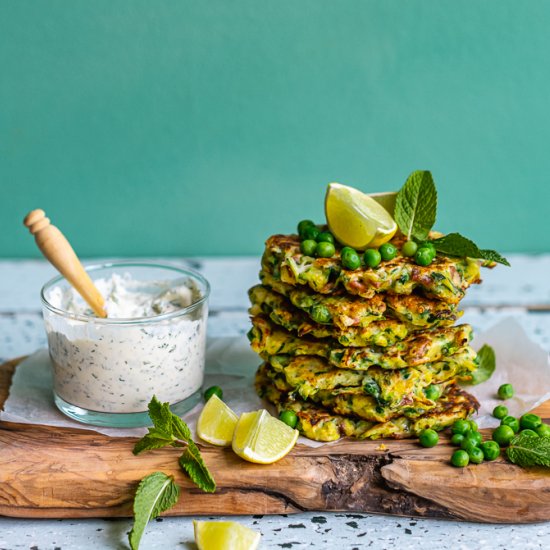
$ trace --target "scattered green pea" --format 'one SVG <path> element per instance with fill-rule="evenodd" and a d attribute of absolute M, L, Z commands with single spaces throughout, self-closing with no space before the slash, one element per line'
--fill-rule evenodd
<path fill-rule="evenodd" d="M 451 439 L 451 444 L 455 445 L 456 446 L 461 446 L 462 443 L 464 439 L 464 435 L 458 433 L 453 435 Z"/>
<path fill-rule="evenodd" d="M 285 410 L 280 412 L 279 418 L 280 420 L 292 428 L 295 428 L 298 422 L 298 418 L 295 412 L 291 410 Z"/>
<path fill-rule="evenodd" d="M 395 258 L 397 254 L 397 249 L 393 244 L 389 243 L 383 243 L 379 248 L 379 250 L 382 260 L 387 261 L 391 260 Z"/>
<path fill-rule="evenodd" d="M 304 240 L 314 240 L 316 241 L 319 234 L 320 234 L 320 230 L 314 225 L 310 226 L 306 226 L 301 235 L 303 241 Z"/>
<path fill-rule="evenodd" d="M 207 401 L 214 395 L 216 395 L 219 399 L 223 399 L 223 391 L 221 387 L 214 385 L 216 386 L 212 386 L 205 390 L 204 395 L 204 400 Z"/>
<path fill-rule="evenodd" d="M 425 429 L 420 432 L 419 437 L 419 441 L 422 446 L 428 448 L 433 447 L 438 444 L 439 438 L 438 433 L 432 429 Z"/>
<path fill-rule="evenodd" d="M 316 255 L 321 258 L 328 258 L 332 257 L 335 253 L 335 247 L 333 243 L 327 242 L 318 242 L 315 251 Z"/>
<path fill-rule="evenodd" d="M 451 458 L 451 462 L 453 466 L 458 467 L 466 467 L 469 463 L 470 458 L 467 452 L 463 450 L 457 450 L 452 454 Z"/>
<path fill-rule="evenodd" d="M 461 444 L 461 448 L 469 452 L 472 447 L 477 447 L 481 444 L 482 440 L 481 434 L 478 432 L 474 432 L 470 431 L 465 435 L 463 440 Z"/>
<path fill-rule="evenodd" d="M 401 249 L 401 252 L 403 256 L 410 257 L 414 256 L 418 248 L 418 246 L 416 242 L 412 241 L 408 241 L 403 244 L 403 245 Z"/>
<path fill-rule="evenodd" d="M 492 434 L 492 439 L 496 442 L 501 446 L 507 446 L 515 435 L 514 430 L 510 426 L 506 425 L 501 425 L 495 429 Z"/>
<path fill-rule="evenodd" d="M 532 413 L 528 413 L 521 416 L 520 421 L 520 427 L 523 429 L 529 429 L 534 430 L 542 425 L 541 417 Z"/>
<path fill-rule="evenodd" d="M 468 423 L 469 421 L 471 431 L 476 432 L 480 431 L 479 430 L 477 423 L 473 420 L 469 420 Z"/>
<path fill-rule="evenodd" d="M 493 416 L 498 419 L 502 419 L 506 416 L 508 415 L 508 409 L 506 406 L 502 405 L 497 405 L 493 410 Z"/>
<path fill-rule="evenodd" d="M 501 425 L 506 425 L 511 427 L 514 432 L 514 433 L 518 433 L 520 428 L 520 424 L 518 419 L 510 415 L 508 415 L 501 419 Z"/>
<path fill-rule="evenodd" d="M 333 244 L 334 244 L 334 237 L 331 233 L 327 231 L 323 231 L 318 234 L 317 238 L 317 242 L 329 242 Z"/>
<path fill-rule="evenodd" d="M 364 260 L 366 265 L 371 268 L 375 268 L 380 264 L 381 260 L 381 256 L 380 252 L 376 249 L 367 249 L 364 253 Z"/>
<path fill-rule="evenodd" d="M 298 233 L 301 237 L 307 227 L 311 227 L 315 226 L 314 222 L 311 220 L 307 220 L 307 219 L 299 222 L 297 227 Z"/>
<path fill-rule="evenodd" d="M 498 397 L 503 400 L 512 398 L 514 394 L 514 390 L 512 385 L 509 383 L 505 383 L 500 386 L 497 393 Z"/>
<path fill-rule="evenodd" d="M 482 450 L 485 460 L 491 461 L 496 459 L 500 454 L 500 448 L 499 444 L 495 441 L 486 441 L 480 444 L 480 449 Z"/>
<path fill-rule="evenodd" d="M 303 240 L 300 245 L 300 248 L 303 254 L 307 256 L 314 256 L 317 245 L 317 241 L 310 239 L 306 239 L 308 240 Z"/>
<path fill-rule="evenodd" d="M 468 420 L 464 420 L 460 419 L 460 420 L 455 421 L 451 428 L 452 433 L 455 434 L 459 434 L 466 435 L 471 429 L 471 427 Z"/>
<path fill-rule="evenodd" d="M 343 267 L 347 269 L 353 270 L 358 269 L 361 265 L 361 260 L 359 255 L 353 248 L 349 247 L 344 247 L 341 251 L 341 259 Z"/>
<path fill-rule="evenodd" d="M 471 463 L 478 464 L 482 463 L 484 459 L 484 455 L 483 450 L 479 447 L 472 447 L 467 451 L 469 456 L 469 460 Z"/>
<path fill-rule="evenodd" d="M 520 435 L 521 434 L 531 437 L 539 437 L 539 435 L 535 430 L 526 428 L 520 431 Z"/>
<path fill-rule="evenodd" d="M 435 254 L 430 250 L 432 249 L 420 247 L 416 252 L 414 257 L 417 264 L 421 266 L 427 266 L 431 264 L 435 257 Z"/>
<path fill-rule="evenodd" d="M 550 425 L 543 423 L 542 425 L 535 429 L 535 430 L 538 435 L 542 437 L 547 436 L 545 437 L 550 437 Z"/>
<path fill-rule="evenodd" d="M 433 254 L 435 258 L 436 253 L 436 249 L 434 245 L 431 241 L 424 241 L 420 243 L 418 247 L 420 248 L 424 248 L 429 249 Z"/>

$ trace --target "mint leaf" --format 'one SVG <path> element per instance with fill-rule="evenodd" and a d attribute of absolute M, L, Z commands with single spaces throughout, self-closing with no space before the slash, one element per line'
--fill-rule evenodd
<path fill-rule="evenodd" d="M 206 492 L 214 492 L 216 488 L 215 482 L 206 465 L 203 460 L 199 450 L 193 441 L 189 441 L 187 447 L 184 451 L 179 460 L 179 463 L 181 467 L 189 476 L 194 483 L 201 489 Z"/>
<path fill-rule="evenodd" d="M 169 403 L 162 403 L 154 396 L 153 396 L 148 406 L 149 415 L 155 427 L 156 428 L 168 434 L 172 434 L 172 418 L 173 414 L 170 409 Z"/>
<path fill-rule="evenodd" d="M 513 463 L 522 467 L 541 466 L 550 467 L 550 436 L 544 436 L 537 437 L 523 434 L 520 434 L 513 438 L 507 450 L 507 457 Z"/>
<path fill-rule="evenodd" d="M 176 415 L 172 414 L 172 430 L 175 436 L 182 440 L 187 442 L 192 441 L 192 437 L 190 429 L 187 425 L 181 418 Z"/>
<path fill-rule="evenodd" d="M 494 250 L 481 250 L 474 242 L 458 233 L 451 233 L 443 237 L 429 241 L 433 244 L 437 251 L 449 256 L 468 257 L 478 259 L 483 259 L 500 263 L 505 265 L 510 266 L 509 261 Z"/>
<path fill-rule="evenodd" d="M 134 447 L 133 452 L 136 455 L 144 451 L 160 448 L 171 445 L 175 445 L 176 441 L 174 437 L 162 431 L 155 428 L 149 428 L 149 433 L 139 440 Z"/>
<path fill-rule="evenodd" d="M 415 171 L 409 177 L 397 195 L 394 214 L 394 218 L 401 231 L 409 240 L 413 237 L 419 240 L 425 240 L 428 236 L 429 232 L 435 223 L 437 206 L 437 193 L 431 173 L 428 171 Z"/>
<path fill-rule="evenodd" d="M 161 472 L 155 472 L 142 479 L 137 489 L 133 504 L 134 518 L 134 524 L 129 536 L 129 542 L 132 550 L 138 550 L 142 535 L 148 522 L 175 505 L 179 497 L 179 488 L 174 482 L 173 478 Z"/>
<path fill-rule="evenodd" d="M 477 356 L 479 363 L 478 368 L 472 373 L 470 381 L 466 382 L 467 384 L 476 385 L 488 380 L 494 372 L 496 365 L 496 356 L 493 348 L 486 344 L 478 351 Z"/>

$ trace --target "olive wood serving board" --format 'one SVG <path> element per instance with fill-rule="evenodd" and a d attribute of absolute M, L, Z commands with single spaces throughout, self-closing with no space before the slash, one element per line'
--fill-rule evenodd
<path fill-rule="evenodd" d="M 550 520 L 550 470 L 541 468 L 523 469 L 502 459 L 461 469 L 454 468 L 448 463 L 452 449 L 445 435 L 435 448 L 423 449 L 414 440 L 344 441 L 316 448 L 299 445 L 280 462 L 267 466 L 244 462 L 230 450 L 203 445 L 201 451 L 216 480 L 218 488 L 215 494 L 206 494 L 197 489 L 179 470 L 177 461 L 180 451 L 174 448 L 155 450 L 136 457 L 131 452 L 136 438 L 114 438 L 88 430 L 0 422 L 0 515 L 33 518 L 70 518 L 131 516 L 133 495 L 140 479 L 157 469 L 173 476 L 183 489 L 179 501 L 166 515 L 284 514 L 305 511 L 349 511 L 501 523 L 526 523 Z M 0 366 L 0 408 L 7 398 L 10 379 L 19 361 L 14 360 Z M 536 410 L 544 419 L 550 420 L 550 400 Z"/>

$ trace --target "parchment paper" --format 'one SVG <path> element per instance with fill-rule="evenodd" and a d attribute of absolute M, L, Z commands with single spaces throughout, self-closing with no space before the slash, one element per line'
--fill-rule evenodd
<path fill-rule="evenodd" d="M 520 416 L 550 398 L 550 362 L 548 353 L 530 340 L 520 325 L 509 317 L 474 339 L 474 348 L 479 349 L 485 342 L 495 349 L 497 360 L 497 368 L 489 380 L 477 386 L 466 386 L 467 391 L 475 395 L 482 405 L 476 419 L 481 427 L 495 427 L 500 422 L 491 416 L 494 405 L 503 403 L 495 397 L 499 384 L 510 382 L 516 390 L 515 396 L 505 403 L 511 415 Z M 140 436 L 147 432 L 146 428 L 122 429 L 97 427 L 82 424 L 66 417 L 55 407 L 52 396 L 51 366 L 47 350 L 39 350 L 21 363 L 16 369 L 10 390 L 10 394 L 0 415 L 1 420 L 16 422 L 89 429 L 112 436 Z M 261 361 L 249 347 L 245 336 L 237 338 L 220 338 L 210 339 L 207 344 L 205 386 L 218 385 L 224 389 L 224 401 L 238 414 L 261 408 L 273 409 L 256 395 L 253 385 L 254 373 Z M 193 431 L 202 407 L 202 403 L 183 417 Z M 299 442 L 312 446 L 323 445 L 301 437 Z"/>

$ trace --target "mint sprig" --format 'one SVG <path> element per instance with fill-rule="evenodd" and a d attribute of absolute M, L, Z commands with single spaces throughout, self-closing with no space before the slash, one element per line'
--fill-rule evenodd
<path fill-rule="evenodd" d="M 473 373 L 470 380 L 464 383 L 474 385 L 482 383 L 489 379 L 493 373 L 496 367 L 496 356 L 493 348 L 485 343 L 477 353 L 478 363 L 479 361 L 478 368 Z"/>
<path fill-rule="evenodd" d="M 524 434 L 520 434 L 513 438 L 506 452 L 509 460 L 513 463 L 523 467 L 541 466 L 550 467 L 550 437 L 546 436 L 535 437 Z"/>
<path fill-rule="evenodd" d="M 198 487 L 204 491 L 211 493 L 215 491 L 216 484 L 202 457 L 199 449 L 193 440 L 190 429 L 184 421 L 170 410 L 169 403 L 161 403 L 154 395 L 148 406 L 148 411 L 154 427 L 148 429 L 148 433 L 134 445 L 133 453 L 137 455 L 145 451 L 157 449 L 169 446 L 176 447 L 185 447 L 178 461 L 181 468 Z M 171 507 L 177 502 L 179 495 L 179 487 L 173 482 L 173 478 L 161 472 L 156 472 L 143 478 L 138 487 L 134 500 L 134 526 L 130 534 L 130 545 L 133 550 L 137 550 L 143 532 L 148 521 Z"/>
<path fill-rule="evenodd" d="M 510 266 L 509 261 L 494 250 L 479 249 L 474 242 L 458 233 L 451 233 L 443 237 L 429 241 L 435 246 L 436 250 L 446 255 L 452 256 L 467 257 L 497 262 L 505 265 Z"/>
<path fill-rule="evenodd" d="M 155 472 L 142 479 L 137 489 L 133 504 L 134 520 L 134 524 L 132 529 L 129 534 L 129 542 L 132 550 L 138 550 L 142 535 L 148 522 L 175 505 L 179 497 L 180 490 L 178 486 L 174 481 L 172 476 L 169 476 L 161 472 Z"/>
<path fill-rule="evenodd" d="M 418 240 L 425 240 L 428 236 L 429 232 L 435 223 L 437 204 L 437 193 L 431 173 L 428 171 L 415 171 L 409 177 L 397 195 L 394 213 L 395 220 L 403 234 L 405 234 L 409 240 L 413 237 Z"/>
<path fill-rule="evenodd" d="M 394 214 L 394 218 L 400 230 L 409 240 L 424 241 L 428 239 L 430 230 L 435 225 L 437 205 L 437 193 L 431 173 L 427 171 L 414 171 L 397 194 Z M 452 233 L 438 239 L 429 240 L 438 252 L 448 256 L 467 257 L 500 263 L 504 265 L 510 266 L 508 260 L 494 250 L 480 249 L 474 242 L 458 233 Z"/>

